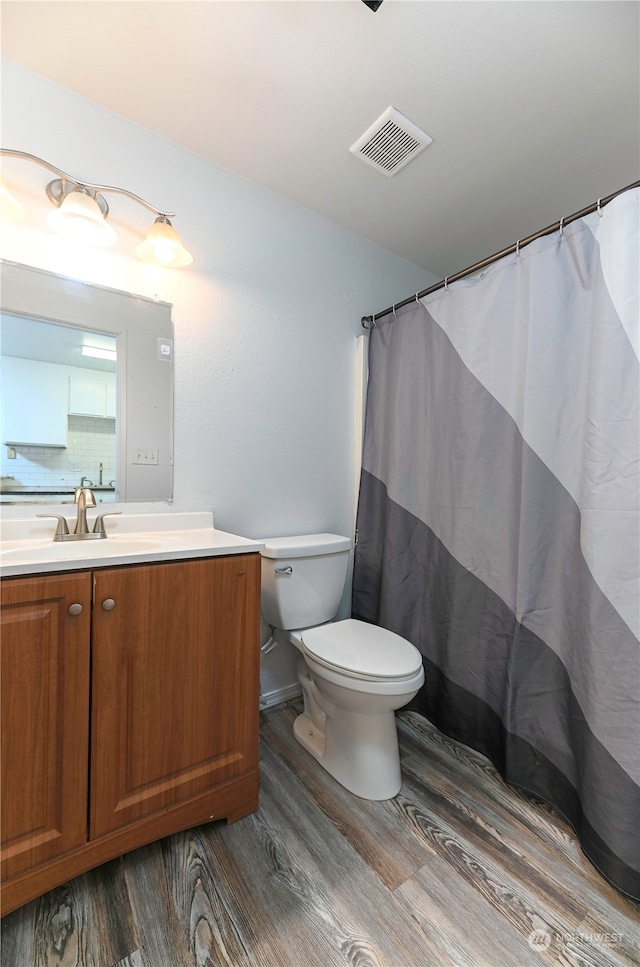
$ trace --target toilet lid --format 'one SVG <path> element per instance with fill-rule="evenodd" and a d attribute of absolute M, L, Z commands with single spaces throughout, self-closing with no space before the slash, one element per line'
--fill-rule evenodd
<path fill-rule="evenodd" d="M 399 635 L 375 625 L 354 619 L 348 619 L 302 631 L 301 637 L 305 652 L 312 658 L 324 665 L 341 669 L 354 676 L 361 676 L 365 678 L 394 680 L 408 677 L 416 673 L 422 666 L 421 655 L 413 645 Z"/>

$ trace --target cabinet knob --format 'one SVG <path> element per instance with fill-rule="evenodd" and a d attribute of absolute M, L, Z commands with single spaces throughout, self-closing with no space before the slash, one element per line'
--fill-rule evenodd
<path fill-rule="evenodd" d="M 115 600 L 112 598 L 106 598 L 102 603 L 102 607 L 105 611 L 109 611 L 115 608 L 116 604 Z"/>
<path fill-rule="evenodd" d="M 83 610 L 83 606 L 79 603 L 74 603 L 69 606 L 68 611 L 70 615 L 75 616 L 81 614 Z"/>

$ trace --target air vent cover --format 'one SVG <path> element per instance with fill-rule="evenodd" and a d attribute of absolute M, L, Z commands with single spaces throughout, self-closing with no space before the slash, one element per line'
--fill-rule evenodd
<path fill-rule="evenodd" d="M 389 177 L 395 175 L 432 142 L 432 138 L 425 133 L 393 107 L 388 107 L 371 127 L 351 146 L 350 151 L 365 163 Z"/>

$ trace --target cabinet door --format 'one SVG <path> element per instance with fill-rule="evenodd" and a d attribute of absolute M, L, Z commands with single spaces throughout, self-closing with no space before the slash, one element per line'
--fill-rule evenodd
<path fill-rule="evenodd" d="M 260 556 L 251 554 L 173 563 L 111 569 L 95 574 L 92 677 L 91 807 L 89 835 L 93 838 L 193 798 L 258 766 Z M 116 604 L 105 611 L 103 602 Z"/>
<path fill-rule="evenodd" d="M 104 374 L 97 371 L 79 369 L 75 372 L 71 372 L 69 376 L 69 414 L 76 415 L 106 417 L 106 379 Z"/>
<path fill-rule="evenodd" d="M 4 579 L 0 584 L 1 610 L 1 666 L 2 878 L 8 878 L 87 842 L 87 791 L 89 704 L 89 654 L 91 577 L 89 573 L 38 578 Z M 81 614 L 70 615 L 69 606 L 82 605 Z"/>
<path fill-rule="evenodd" d="M 13 357 L 3 357 L 2 364 L 2 440 L 6 444 L 67 447 L 68 406 L 68 386 L 65 368 L 59 365 Z"/>

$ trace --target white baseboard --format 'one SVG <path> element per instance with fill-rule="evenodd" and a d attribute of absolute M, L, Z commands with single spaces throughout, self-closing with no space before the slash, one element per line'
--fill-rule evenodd
<path fill-rule="evenodd" d="M 297 682 L 285 687 L 261 694 L 260 699 L 260 706 L 261 710 L 267 709 L 283 703 L 289 700 L 297 697 L 302 694 L 301 686 Z"/>

